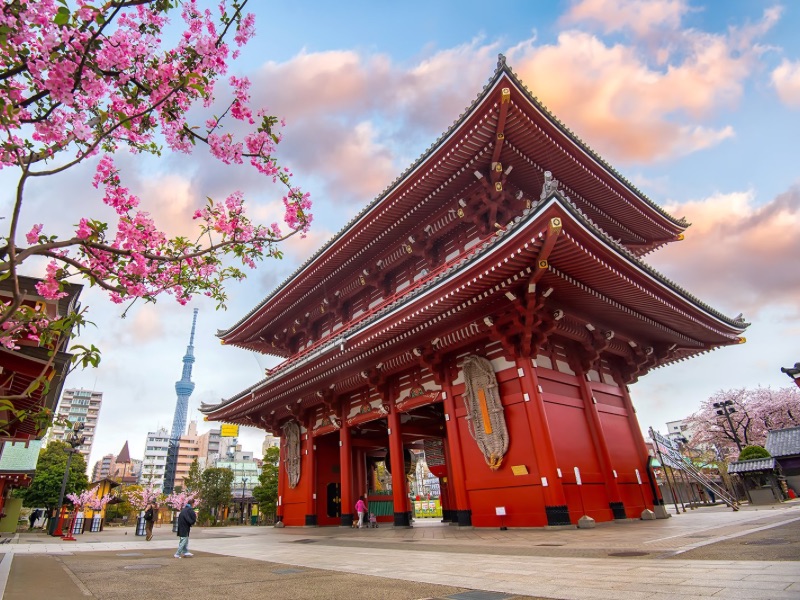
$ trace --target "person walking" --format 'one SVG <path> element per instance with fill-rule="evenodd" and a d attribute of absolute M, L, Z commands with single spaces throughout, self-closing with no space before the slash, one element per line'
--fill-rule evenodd
<path fill-rule="evenodd" d="M 153 529 L 157 507 L 153 502 L 149 502 L 147 506 L 145 511 L 144 516 L 146 527 L 146 541 L 151 541 L 153 534 Z"/>
<path fill-rule="evenodd" d="M 180 513 L 178 517 L 178 529 L 177 534 L 179 538 L 179 544 L 174 558 L 193 557 L 192 553 L 188 552 L 188 546 L 190 531 L 191 527 L 196 523 L 196 515 L 193 508 L 193 501 L 189 500 Z"/>
<path fill-rule="evenodd" d="M 363 495 L 359 497 L 359 498 L 355 506 L 355 509 L 358 515 L 358 528 L 362 528 L 364 522 L 364 518 L 367 510 L 367 506 L 364 499 Z"/>

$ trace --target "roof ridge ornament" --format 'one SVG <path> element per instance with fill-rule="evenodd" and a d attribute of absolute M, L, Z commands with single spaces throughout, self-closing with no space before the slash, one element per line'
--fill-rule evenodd
<path fill-rule="evenodd" d="M 504 54 L 500 53 L 498 55 L 497 68 L 498 72 L 506 67 L 506 58 Z"/>

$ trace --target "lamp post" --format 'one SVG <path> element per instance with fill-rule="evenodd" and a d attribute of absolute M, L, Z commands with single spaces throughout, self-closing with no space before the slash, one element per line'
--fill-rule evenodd
<path fill-rule="evenodd" d="M 793 367 L 782 367 L 781 371 L 789 376 L 799 388 L 800 386 L 800 362 L 796 362 Z"/>
<path fill-rule="evenodd" d="M 63 513 L 62 506 L 67 484 L 69 478 L 70 466 L 73 454 L 77 452 L 77 448 L 84 444 L 85 437 L 79 434 L 84 428 L 84 423 L 78 422 L 73 428 L 65 437 L 65 441 L 70 447 L 67 451 L 67 461 L 60 491 L 57 509 L 58 510 L 55 528 L 51 528 L 51 536 L 63 536 L 62 526 L 63 518 Z"/>
<path fill-rule="evenodd" d="M 713 407 L 717 409 L 716 414 L 720 416 L 725 416 L 731 428 L 731 430 L 735 443 L 741 453 L 742 447 L 731 418 L 730 415 L 736 412 L 736 410 L 733 406 L 733 400 L 725 400 L 727 401 L 713 403 Z"/>
<path fill-rule="evenodd" d="M 241 520 L 241 524 L 244 524 L 245 500 L 245 492 L 246 484 L 248 481 L 248 477 L 242 477 L 242 497 Z"/>

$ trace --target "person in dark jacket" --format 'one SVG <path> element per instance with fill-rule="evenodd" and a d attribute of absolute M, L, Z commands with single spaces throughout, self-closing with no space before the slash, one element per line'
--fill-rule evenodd
<path fill-rule="evenodd" d="M 189 501 L 180 512 L 178 519 L 178 527 L 177 534 L 179 538 L 179 543 L 177 551 L 174 556 L 176 558 L 190 557 L 194 555 L 188 551 L 188 544 L 191 527 L 196 523 L 196 515 L 193 508 L 193 502 Z"/>
<path fill-rule="evenodd" d="M 154 522 L 155 522 L 157 508 L 153 502 L 149 502 L 147 506 L 144 514 L 146 535 L 146 541 L 150 541 L 152 539 Z"/>

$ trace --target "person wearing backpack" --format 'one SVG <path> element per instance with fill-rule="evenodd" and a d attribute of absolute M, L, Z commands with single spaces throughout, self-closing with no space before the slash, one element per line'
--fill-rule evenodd
<path fill-rule="evenodd" d="M 157 509 L 154 503 L 151 502 L 147 505 L 144 516 L 146 527 L 146 541 L 150 541 L 153 535 L 153 527 L 155 520 L 156 511 Z"/>

